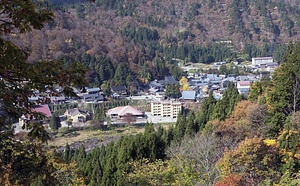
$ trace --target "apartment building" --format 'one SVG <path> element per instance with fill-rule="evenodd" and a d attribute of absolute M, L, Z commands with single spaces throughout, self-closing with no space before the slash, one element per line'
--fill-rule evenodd
<path fill-rule="evenodd" d="M 273 58 L 271 57 L 255 57 L 257 58 L 252 58 L 252 63 L 253 67 L 254 65 L 258 65 L 270 63 L 273 63 Z"/>
<path fill-rule="evenodd" d="M 181 110 L 182 106 L 181 102 L 167 101 L 152 101 L 151 104 L 151 114 L 154 116 L 159 116 L 166 117 L 177 118 L 178 114 Z"/>

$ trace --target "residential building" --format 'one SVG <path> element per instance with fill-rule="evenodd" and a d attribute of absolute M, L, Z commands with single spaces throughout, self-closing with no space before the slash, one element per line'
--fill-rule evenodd
<path fill-rule="evenodd" d="M 237 86 L 238 90 L 240 88 L 248 88 L 249 90 L 251 83 L 250 81 L 239 81 L 237 82 Z"/>
<path fill-rule="evenodd" d="M 175 79 L 173 76 L 166 76 L 164 81 L 163 84 L 166 85 L 177 84 L 180 83 L 176 80 Z"/>
<path fill-rule="evenodd" d="M 49 107 L 47 104 L 42 104 L 44 105 L 38 105 L 34 106 L 34 107 L 32 111 L 33 113 L 37 113 L 41 114 L 45 116 L 45 119 L 43 120 L 48 120 L 50 119 L 52 115 Z M 31 118 L 32 117 L 28 114 L 24 114 L 26 115 L 22 115 L 22 116 L 19 120 L 19 125 L 22 126 L 25 124 L 25 120 L 31 120 Z M 32 118 L 34 121 L 35 119 L 36 118 Z"/>
<path fill-rule="evenodd" d="M 61 103 L 65 103 L 66 99 L 66 97 L 64 96 L 52 96 L 54 97 L 50 97 L 51 103 L 57 104 Z"/>
<path fill-rule="evenodd" d="M 182 94 L 181 100 L 182 99 L 186 101 L 195 101 L 196 97 L 196 91 L 192 90 L 184 90 L 181 92 Z"/>
<path fill-rule="evenodd" d="M 90 116 L 90 112 L 86 109 L 80 108 L 76 108 L 72 109 L 68 109 L 64 114 L 68 119 L 68 120 L 72 120 L 72 122 L 86 122 Z"/>
<path fill-rule="evenodd" d="M 122 96 L 127 95 L 127 90 L 125 86 L 113 86 L 112 88 L 111 86 L 111 91 L 114 97 L 117 96 Z"/>
<path fill-rule="evenodd" d="M 273 63 L 273 58 L 271 57 L 255 57 L 257 58 L 252 58 L 252 65 L 258 65 L 270 63 Z"/>
<path fill-rule="evenodd" d="M 248 95 L 250 89 L 251 83 L 250 81 L 238 81 L 237 83 L 237 87 L 239 94 Z"/>
<path fill-rule="evenodd" d="M 136 108 L 129 105 L 127 106 L 122 106 L 113 108 L 108 110 L 106 114 L 107 116 L 112 118 L 115 119 L 122 119 L 125 115 L 129 114 L 136 118 L 142 118 L 144 117 L 144 113 L 139 110 Z"/>
<path fill-rule="evenodd" d="M 98 94 L 100 92 L 100 88 L 96 87 L 97 88 L 87 88 L 86 91 L 88 94 Z"/>
<path fill-rule="evenodd" d="M 167 101 L 152 101 L 151 104 L 151 114 L 154 116 L 159 116 L 166 117 L 177 118 L 178 114 L 181 110 L 182 109 L 182 105 L 181 102 Z"/>

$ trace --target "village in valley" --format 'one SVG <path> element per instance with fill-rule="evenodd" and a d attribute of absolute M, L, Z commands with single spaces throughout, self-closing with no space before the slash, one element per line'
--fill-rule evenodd
<path fill-rule="evenodd" d="M 175 124 L 178 116 L 182 109 L 196 109 L 200 107 L 202 100 L 208 97 L 210 92 L 216 100 L 222 99 L 223 92 L 225 91 L 229 83 L 234 84 L 241 95 L 246 97 L 249 92 L 251 84 L 264 78 L 270 78 L 271 74 L 278 65 L 278 63 L 274 62 L 272 57 L 258 57 L 252 59 L 251 64 L 241 65 L 234 63 L 235 68 L 246 69 L 250 72 L 240 74 L 238 70 L 236 74 L 222 74 L 220 69 L 230 65 L 225 62 L 216 62 L 206 67 L 207 73 L 202 69 L 200 70 L 195 64 L 182 66 L 185 74 L 180 80 L 176 80 L 173 76 L 167 75 L 164 79 L 154 80 L 149 82 L 145 85 L 141 84 L 137 80 L 133 81 L 135 88 L 135 94 L 130 94 L 126 86 L 112 86 L 110 89 L 110 95 L 105 95 L 99 87 L 86 87 L 81 90 L 74 88 L 75 97 L 66 97 L 62 95 L 56 97 L 52 96 L 48 96 L 48 104 L 39 105 L 35 106 L 35 112 L 42 113 L 47 117 L 42 123 L 45 127 L 51 130 L 50 121 L 52 117 L 59 118 L 59 123 L 56 123 L 57 131 L 68 131 L 85 130 L 91 128 L 102 131 L 117 128 L 137 126 L 143 126 L 147 123 L 153 123 L 157 126 L 161 124 L 166 126 Z M 23 115 L 19 120 L 19 123 L 14 125 L 16 133 L 23 131 L 22 127 L 27 118 Z M 46 95 L 40 95 L 36 91 L 35 96 L 28 99 L 33 102 L 37 102 Z M 55 117 L 53 113 L 58 113 Z M 56 90 L 59 91 L 59 86 Z"/>
<path fill-rule="evenodd" d="M 282 1 L 275 0 L 245 1 L 228 0 L 224 1 L 115 0 L 0 0 L 0 185 L 15 186 L 66 185 L 87 186 L 156 186 L 179 185 L 191 186 L 266 185 L 295 186 L 300 184 L 300 41 L 300 10 L 296 0 Z"/>

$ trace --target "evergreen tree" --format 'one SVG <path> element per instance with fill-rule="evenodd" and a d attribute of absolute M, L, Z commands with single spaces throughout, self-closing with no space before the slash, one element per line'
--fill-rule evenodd
<path fill-rule="evenodd" d="M 115 174 L 116 176 L 117 185 L 122 185 L 125 179 L 124 177 L 124 173 L 129 172 L 129 163 L 132 159 L 131 154 L 132 149 L 130 145 L 129 145 L 131 141 L 132 136 L 125 136 L 127 137 L 122 137 L 116 144 L 114 148 L 118 148 L 117 152 L 116 167 L 117 169 Z"/>
<path fill-rule="evenodd" d="M 267 103 L 269 107 L 269 111 L 272 116 L 268 124 L 270 127 L 269 135 L 277 135 L 279 131 L 283 130 L 283 125 L 285 121 L 287 116 L 300 110 L 300 49 L 300 42 L 289 45 L 286 53 L 283 58 L 283 60 L 279 67 L 275 70 L 271 83 L 267 92 Z"/>
<path fill-rule="evenodd" d="M 188 115 L 187 122 L 187 124 L 185 132 L 185 136 L 190 136 L 194 134 L 199 130 L 198 127 L 198 126 L 195 121 L 195 113 L 192 111 L 190 111 Z"/>
<path fill-rule="evenodd" d="M 203 100 L 201 104 L 201 108 L 197 115 L 196 122 L 198 126 L 197 129 L 200 130 L 205 127 L 206 123 L 212 118 L 212 114 L 217 101 L 216 100 L 213 96 L 213 94 L 211 90 L 208 97 L 208 98 Z"/>
<path fill-rule="evenodd" d="M 253 83 L 252 84 L 250 87 L 250 91 L 248 97 L 248 98 L 250 101 L 254 101 L 258 100 L 258 98 L 263 92 L 262 83 L 258 81 Z"/>
<path fill-rule="evenodd" d="M 65 149 L 63 153 L 63 157 L 62 155 L 63 160 L 67 163 L 70 163 L 71 159 L 71 155 L 72 157 L 70 147 L 68 143 L 67 143 L 65 147 Z"/>
<path fill-rule="evenodd" d="M 126 79 L 130 73 L 128 67 L 125 62 L 120 62 L 122 63 L 119 63 L 114 76 L 114 80 L 115 80 L 117 85 L 126 85 Z"/>
<path fill-rule="evenodd" d="M 117 156 L 117 149 L 114 148 L 114 143 L 110 143 L 106 148 L 106 159 L 105 164 L 103 168 L 103 176 L 101 181 L 101 185 L 107 186 L 112 185 L 117 185 L 117 181 L 115 173 L 117 170 L 116 164 Z"/>
<path fill-rule="evenodd" d="M 167 85 L 166 88 L 166 96 L 170 97 L 171 98 L 179 98 L 181 94 L 180 92 L 180 88 L 179 84 L 169 84 L 171 85 Z"/>
<path fill-rule="evenodd" d="M 178 115 L 177 121 L 175 126 L 174 135 L 174 140 L 179 142 L 183 139 L 186 129 L 187 122 L 185 113 L 182 110 L 182 113 Z"/>
<path fill-rule="evenodd" d="M 84 173 L 85 163 L 86 157 L 86 153 L 84 145 L 82 145 L 79 147 L 80 148 L 76 150 L 73 157 L 72 156 L 72 161 L 78 162 L 77 163 L 77 164 L 81 171 Z"/>
<path fill-rule="evenodd" d="M 55 114 L 52 115 L 50 121 L 49 125 L 52 130 L 57 131 L 59 127 L 60 128 L 61 127 L 60 120 L 59 116 L 55 113 Z"/>
<path fill-rule="evenodd" d="M 218 101 L 215 106 L 214 109 L 213 113 L 212 118 L 213 119 L 225 120 L 225 118 L 229 117 L 237 103 L 237 102 L 241 100 L 242 98 L 239 94 L 237 89 L 233 83 L 229 83 L 227 88 L 224 92 L 222 99 L 218 100 Z"/>

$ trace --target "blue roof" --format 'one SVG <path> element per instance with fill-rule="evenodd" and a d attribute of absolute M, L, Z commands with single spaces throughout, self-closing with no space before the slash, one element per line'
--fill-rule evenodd
<path fill-rule="evenodd" d="M 183 90 L 182 93 L 182 98 L 186 100 L 194 100 L 196 96 L 196 91 L 192 90 Z"/>

